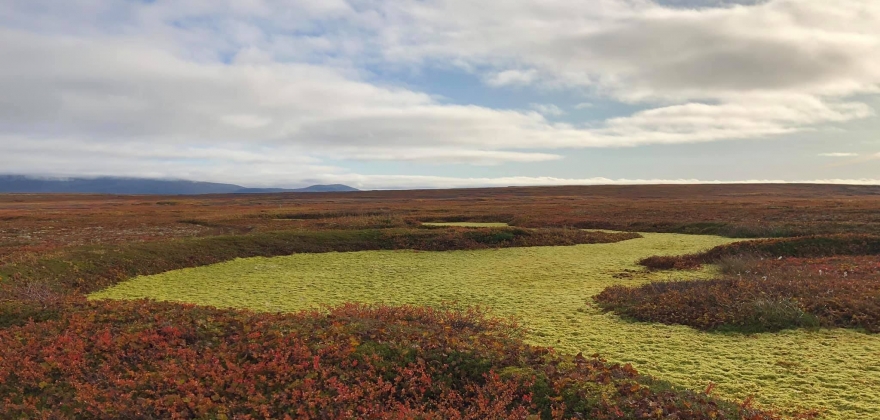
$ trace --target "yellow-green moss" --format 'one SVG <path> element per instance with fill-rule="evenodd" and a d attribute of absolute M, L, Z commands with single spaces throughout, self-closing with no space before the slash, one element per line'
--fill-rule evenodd
<path fill-rule="evenodd" d="M 291 255 L 286 257 L 241 259 L 205 267 L 179 270 L 154 276 L 140 277 L 94 294 L 92 298 L 149 298 L 271 311 L 289 311 L 350 301 L 421 304 L 435 304 L 446 301 L 487 306 L 500 316 L 513 315 L 530 329 L 530 341 L 568 352 L 600 353 L 611 361 L 630 362 L 642 372 L 694 389 L 703 389 L 710 381 L 716 383 L 718 395 L 742 400 L 755 393 L 758 403 L 783 409 L 818 408 L 826 410 L 827 419 L 880 419 L 880 335 L 869 335 L 847 330 L 794 331 L 753 335 L 705 333 L 687 327 L 625 322 L 612 314 L 604 314 L 589 304 L 591 297 L 610 284 L 634 284 L 681 275 L 673 272 L 644 273 L 634 262 L 648 255 L 692 253 L 732 240 L 719 237 L 648 233 L 642 238 L 617 243 L 558 247 L 513 248 L 494 250 L 437 252 L 391 251 Z M 709 269 L 689 276 L 712 276 Z"/>

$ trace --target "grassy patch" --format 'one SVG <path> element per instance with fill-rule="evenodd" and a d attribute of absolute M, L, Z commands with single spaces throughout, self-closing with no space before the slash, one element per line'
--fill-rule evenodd
<path fill-rule="evenodd" d="M 150 298 L 282 312 L 350 302 L 438 305 L 449 301 L 487 306 L 496 315 L 517 317 L 528 330 L 527 340 L 533 344 L 549 345 L 564 353 L 600 354 L 615 362 L 632 363 L 639 371 L 690 389 L 704 389 L 711 382 L 720 396 L 742 401 L 754 394 L 758 403 L 787 409 L 822 408 L 831 419 L 875 418 L 880 415 L 880 337 L 845 330 L 791 331 L 752 335 L 704 333 L 688 327 L 628 322 L 584 303 L 610 285 L 638 285 L 672 278 L 676 273 L 642 271 L 635 261 L 651 255 L 696 253 L 732 241 L 725 238 L 668 234 L 644 234 L 644 238 L 621 242 L 567 247 L 537 247 L 441 252 L 390 251 L 291 255 L 286 257 L 242 259 L 205 267 L 180 270 L 153 276 L 140 277 L 92 295 L 92 299 L 123 299 Z M 693 272 L 693 277 L 709 277 L 715 273 L 709 268 Z"/>

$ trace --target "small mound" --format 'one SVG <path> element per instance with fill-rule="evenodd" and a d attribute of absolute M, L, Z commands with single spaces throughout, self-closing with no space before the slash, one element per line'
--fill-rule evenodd
<path fill-rule="evenodd" d="M 736 242 L 718 246 L 702 253 L 677 256 L 652 256 L 640 260 L 639 264 L 653 270 L 686 269 L 693 269 L 705 264 L 715 263 L 726 257 L 746 255 L 759 258 L 795 257 L 804 258 L 817 258 L 841 255 L 857 256 L 876 255 L 880 254 L 880 236 L 849 234 L 851 235 L 831 235 L 757 240 Z"/>
<path fill-rule="evenodd" d="M 346 305 L 328 311 L 293 314 L 264 314 L 144 301 L 74 303 L 65 308 L 59 319 L 0 330 L 0 394 L 4 400 L 0 412 L 4 418 L 343 418 L 506 419 L 538 418 L 655 419 L 774 419 L 772 414 L 718 400 L 703 393 L 678 390 L 640 375 L 631 367 L 607 363 L 597 357 L 563 357 L 546 348 L 529 346 L 520 339 L 517 328 L 509 322 L 488 318 L 476 310 L 438 310 L 423 308 Z"/>
<path fill-rule="evenodd" d="M 720 279 L 653 283 L 633 288 L 618 286 L 609 287 L 594 298 L 605 310 L 641 321 L 688 325 L 703 330 L 733 330 L 747 332 L 779 331 L 783 329 L 820 326 L 861 329 L 871 333 L 880 333 L 880 261 L 874 256 L 842 256 L 818 258 L 767 258 L 738 256 L 721 258 L 720 270 L 727 275 Z"/>

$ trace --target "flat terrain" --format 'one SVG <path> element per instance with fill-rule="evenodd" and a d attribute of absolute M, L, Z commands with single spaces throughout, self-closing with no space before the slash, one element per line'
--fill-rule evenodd
<path fill-rule="evenodd" d="M 185 196 L 118 196 L 96 195 L 0 194 L 0 264 L 22 260 L 72 246 L 116 244 L 218 235 L 236 235 L 294 229 L 315 229 L 391 227 L 423 222 L 502 222 L 525 227 L 569 226 L 588 228 L 686 233 L 719 234 L 723 236 L 752 237 L 844 232 L 880 233 L 880 187 L 825 185 L 663 185 L 647 186 L 525 187 L 512 188 L 371 192 Z"/>
<path fill-rule="evenodd" d="M 192 328 L 216 339 L 215 332 L 194 327 L 211 321 L 208 309 L 186 305 L 126 302 L 140 297 L 229 308 L 212 310 L 247 330 L 238 320 L 277 316 L 267 314 L 355 302 L 437 306 L 449 302 L 487 307 L 493 315 L 512 317 L 528 327 L 527 340 L 533 344 L 551 346 L 567 355 L 598 353 L 612 362 L 631 363 L 641 372 L 697 391 L 714 390 L 711 395 L 751 402 L 789 414 L 813 410 L 827 419 L 880 419 L 880 337 L 852 327 L 865 319 L 877 319 L 876 306 L 867 295 L 853 296 L 858 281 L 880 282 L 880 272 L 870 269 L 880 234 L 880 187 L 819 185 L 663 185 L 480 189 L 194 196 L 0 195 L 0 336 L 19 342 L 61 342 L 77 335 L 68 322 L 83 322 L 96 331 L 114 331 L 131 354 L 118 360 L 122 375 L 143 375 L 159 382 L 178 379 L 150 377 L 150 369 L 128 371 L 127 360 L 162 361 L 171 353 L 193 349 L 171 348 L 146 355 L 131 330 L 152 338 L 169 328 Z M 704 280 L 721 274 L 714 265 L 695 270 L 649 270 L 637 263 L 645 257 L 693 254 L 715 246 L 756 238 L 783 238 L 776 249 L 787 249 L 800 259 L 779 260 L 795 287 L 807 272 L 833 287 L 846 281 L 851 287 L 817 301 L 841 299 L 829 312 L 847 328 L 797 329 L 755 334 L 708 332 L 685 326 L 661 324 L 646 313 L 637 313 L 644 322 L 629 321 L 597 307 L 592 298 L 610 286 L 640 286 L 659 291 L 652 282 L 672 280 Z M 44 354 L 17 354 L 64 389 L 109 385 L 82 368 L 80 377 L 56 369 L 54 349 L 66 354 L 65 346 L 42 348 Z M 52 399 L 73 395 L 42 390 L 40 379 L 32 384 L 7 382 L 21 397 L 22 413 L 34 413 L 33 400 L 60 408 Z M 78 338 L 92 363 L 120 355 L 102 353 L 107 336 Z M 721 296 L 734 308 L 755 308 L 754 287 Z M 168 324 L 143 322 L 134 314 L 152 305 L 169 313 Z M 691 398 L 677 392 L 668 415 L 679 414 Z M 202 384 L 219 374 L 214 366 L 187 380 Z M 91 410 L 101 410 L 85 393 L 81 402 L 63 402 L 63 410 L 81 403 Z M 248 335 L 242 346 L 273 343 Z M 760 282 L 766 274 L 750 272 L 742 280 Z M 588 388 L 581 401 L 604 395 Z M 757 242 L 723 247 L 748 250 Z M 153 409 L 161 409 L 165 400 L 150 400 Z M 664 319 L 687 319 L 697 326 L 706 321 L 670 316 Z M 684 309 L 696 305 L 669 298 Z M 850 275 L 852 263 L 859 267 L 858 276 Z M 799 305 L 796 299 L 784 296 L 786 304 Z M 654 399 L 638 399 L 650 408 Z M 185 345 L 211 346 L 214 341 Z"/>
<path fill-rule="evenodd" d="M 644 271 L 634 263 L 645 256 L 693 253 L 732 240 L 713 236 L 645 233 L 643 238 L 608 244 L 445 252 L 377 251 L 346 253 L 301 254 L 283 257 L 239 259 L 206 267 L 185 269 L 133 279 L 92 295 L 91 299 L 126 299 L 147 298 L 268 311 L 292 311 L 348 302 L 431 305 L 452 301 L 465 305 L 483 305 L 499 315 L 512 316 L 527 326 L 530 341 L 569 353 L 600 354 L 612 361 L 632 364 L 640 371 L 692 389 L 704 389 L 712 381 L 718 395 L 742 401 L 754 394 L 758 404 L 789 409 L 823 408 L 827 419 L 867 419 L 880 417 L 880 336 L 845 330 L 791 331 L 750 335 L 699 332 L 689 327 L 627 322 L 592 307 L 590 298 L 612 284 L 640 284 L 679 273 Z M 711 276 L 711 271 L 688 274 L 692 277 Z"/>

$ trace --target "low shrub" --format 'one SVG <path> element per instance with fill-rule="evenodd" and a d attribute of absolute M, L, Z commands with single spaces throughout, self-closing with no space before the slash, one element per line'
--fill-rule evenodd
<path fill-rule="evenodd" d="M 836 327 L 861 329 L 873 333 L 880 332 L 880 260 L 873 256 L 850 256 L 818 258 L 784 258 L 762 259 L 747 256 L 725 257 L 722 269 L 727 275 L 720 279 L 653 283 L 633 288 L 621 286 L 609 287 L 594 298 L 605 309 L 636 320 L 687 325 L 706 330 L 734 330 L 747 332 L 776 331 L 789 328 Z"/>
<path fill-rule="evenodd" d="M 865 255 L 880 255 L 880 236 L 850 234 L 845 235 L 811 236 L 790 238 L 768 239 L 737 242 L 718 246 L 700 254 L 693 254 L 678 256 L 653 256 L 640 260 L 639 264 L 652 269 L 662 270 L 669 269 L 688 269 L 697 268 L 703 264 L 718 263 L 725 259 L 735 259 L 747 255 L 751 258 L 769 258 L 788 257 L 811 258 L 828 257 L 840 255 L 860 256 Z"/>
<path fill-rule="evenodd" d="M 683 391 L 639 375 L 632 367 L 607 363 L 597 357 L 561 356 L 546 348 L 528 346 L 518 336 L 518 328 L 509 322 L 485 317 L 483 313 L 474 309 L 440 310 L 423 308 L 347 305 L 327 311 L 295 314 L 263 314 L 143 301 L 117 302 L 107 301 L 70 304 L 58 319 L 0 330 L 0 418 L 264 418 L 467 419 L 580 418 L 603 419 L 774 419 L 775 415 L 694 392 Z"/>
<path fill-rule="evenodd" d="M 752 318 L 745 319 L 740 326 L 743 329 L 775 331 L 790 328 L 817 328 L 819 324 L 818 317 L 805 311 L 797 300 L 790 298 L 777 297 L 773 298 L 759 298 L 744 304 L 745 308 L 743 312 L 747 314 Z"/>
<path fill-rule="evenodd" d="M 736 242 L 717 247 L 705 253 L 705 259 L 713 262 L 724 256 L 739 255 L 751 255 L 757 257 L 771 258 L 784 257 L 815 258 L 845 255 L 857 256 L 862 255 L 880 255 L 880 236 L 849 234 L 843 235 L 811 236 Z"/>
<path fill-rule="evenodd" d="M 538 218 L 528 215 L 520 215 L 510 221 L 512 225 L 526 227 L 571 226 L 584 229 L 603 229 L 625 231 L 669 233 L 705 235 L 714 235 L 732 238 L 777 238 L 802 236 L 829 233 L 852 232 L 852 228 L 826 225 L 822 226 L 790 226 L 782 224 L 746 224 L 714 221 L 692 222 L 667 222 L 655 220 L 622 220 L 610 215 L 604 218 L 585 220 L 581 218 L 571 216 L 555 219 L 553 214 Z M 652 209 L 647 209 L 644 214 L 652 214 Z M 693 214 L 681 215 L 681 218 L 691 217 Z"/>
<path fill-rule="evenodd" d="M 639 264 L 654 270 L 666 270 L 679 269 L 679 270 L 699 268 L 703 263 L 698 258 L 690 256 L 650 256 L 639 261 Z"/>
<path fill-rule="evenodd" d="M 38 304 L 34 302 L 27 302 L 6 300 L 8 301 L 0 301 L 0 329 L 15 326 L 25 325 L 29 322 L 39 322 L 56 319 L 60 316 L 60 309 L 56 306 L 50 306 Z"/>
<path fill-rule="evenodd" d="M 32 261 L 0 267 L 0 281 L 15 282 L 18 278 L 41 283 L 65 293 L 74 292 L 89 293 L 139 275 L 150 275 L 181 268 L 202 266 L 244 257 L 289 255 L 295 253 L 347 252 L 352 251 L 410 249 L 430 251 L 481 249 L 501 247 L 550 246 L 616 242 L 639 237 L 638 233 L 616 233 L 590 232 L 572 229 L 530 229 L 508 228 L 476 229 L 456 228 L 433 229 L 402 228 L 386 229 L 307 231 L 289 231 L 183 239 L 161 242 L 133 243 L 119 246 L 87 247 L 72 249 L 54 256 Z M 5 294 L 0 288 L 0 302 Z"/>
<path fill-rule="evenodd" d="M 759 262 L 760 259 L 752 255 L 747 255 L 739 254 L 737 255 L 726 255 L 719 258 L 716 264 L 722 274 L 735 275 L 749 274 L 750 270 L 754 269 Z"/>
<path fill-rule="evenodd" d="M 507 214 L 491 213 L 489 214 L 474 214 L 470 215 L 456 214 L 447 214 L 439 216 L 420 216 L 418 219 L 419 223 L 444 222 L 456 223 L 457 222 L 490 223 L 499 222 L 512 224 L 511 222 L 517 217 L 512 214 Z M 534 226 L 537 227 L 547 227 L 545 226 Z"/>
<path fill-rule="evenodd" d="M 44 283 L 33 281 L 22 281 L 20 282 L 0 282 L 0 328 L 22 325 L 32 321 L 39 322 L 58 318 L 60 314 L 62 303 L 69 302 L 80 299 L 79 297 L 62 295 Z"/>

